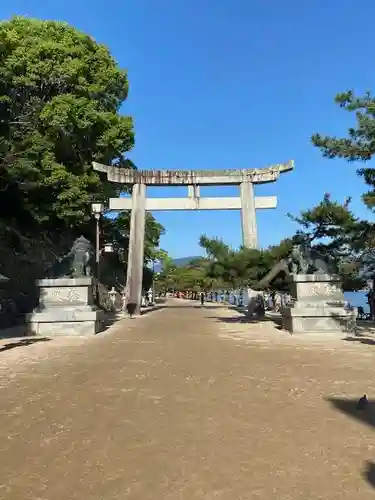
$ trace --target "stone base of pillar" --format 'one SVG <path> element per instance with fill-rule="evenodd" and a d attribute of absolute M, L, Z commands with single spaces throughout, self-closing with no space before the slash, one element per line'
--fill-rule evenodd
<path fill-rule="evenodd" d="M 44 279 L 36 281 L 40 291 L 40 296 L 39 305 L 31 314 L 27 315 L 26 320 L 28 328 L 28 334 L 33 335 L 53 336 L 58 335 L 81 336 L 94 335 L 100 331 L 103 323 L 104 316 L 104 312 L 94 307 L 93 302 L 93 278 L 89 277 L 69 279 L 71 278 L 48 279 Z"/>
<path fill-rule="evenodd" d="M 283 328 L 294 334 L 320 333 L 329 334 L 345 332 L 352 332 L 355 324 L 355 313 L 344 308 L 344 297 L 339 276 L 298 274 L 289 276 L 291 294 L 293 302 L 290 306 L 281 309 Z"/>

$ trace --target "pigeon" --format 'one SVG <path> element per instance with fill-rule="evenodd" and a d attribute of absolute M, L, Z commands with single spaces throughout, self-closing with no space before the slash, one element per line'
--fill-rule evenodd
<path fill-rule="evenodd" d="M 364 396 L 360 398 L 357 404 L 357 409 L 360 410 L 364 410 L 367 406 L 369 403 L 368 399 L 367 398 L 366 393 Z"/>

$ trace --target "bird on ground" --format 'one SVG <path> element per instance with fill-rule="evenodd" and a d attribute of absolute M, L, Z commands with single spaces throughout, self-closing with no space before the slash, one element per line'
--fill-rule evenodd
<path fill-rule="evenodd" d="M 357 404 L 357 409 L 360 410 L 364 410 L 367 406 L 369 403 L 366 393 L 364 396 L 360 398 Z"/>

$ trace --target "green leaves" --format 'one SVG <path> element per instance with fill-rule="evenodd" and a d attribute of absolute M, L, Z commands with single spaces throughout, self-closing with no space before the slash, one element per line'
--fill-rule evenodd
<path fill-rule="evenodd" d="M 200 243 L 207 253 L 207 261 L 204 267 L 206 278 L 218 280 L 227 288 L 234 288 L 245 286 L 257 288 L 260 281 L 272 271 L 269 286 L 275 289 L 287 289 L 285 278 L 285 268 L 279 264 L 289 257 L 293 246 L 302 240 L 307 240 L 314 245 L 318 246 L 320 250 L 336 258 L 340 263 L 345 286 L 360 286 L 363 282 L 358 276 L 358 262 L 353 260 L 354 242 L 359 249 L 372 232 L 368 224 L 357 219 L 350 210 L 350 197 L 342 203 L 332 200 L 329 193 L 326 193 L 322 201 L 311 209 L 301 212 L 299 216 L 288 215 L 298 226 L 296 233 L 292 237 L 284 239 L 278 244 L 263 250 L 249 249 L 242 246 L 237 250 L 231 248 L 222 241 L 216 238 L 211 239 L 204 235 L 200 239 Z"/>
<path fill-rule="evenodd" d="M 44 270 L 61 253 L 66 252 L 77 235 L 84 234 L 94 242 L 95 236 L 95 224 L 90 213 L 90 203 L 107 201 L 109 197 L 117 197 L 124 188 L 101 178 L 92 168 L 92 160 L 127 168 L 136 168 L 126 156 L 135 143 L 132 118 L 118 113 L 128 94 L 127 73 L 117 65 L 106 47 L 97 43 L 93 39 L 65 23 L 18 17 L 0 24 L 0 237 L 7 244 L 3 249 L 3 271 L 18 283 L 26 276 L 32 286 L 36 277 L 43 277 Z M 106 277 L 108 286 L 124 282 L 129 238 L 124 233 L 129 232 L 129 213 L 122 213 L 117 219 L 101 218 L 101 244 L 110 241 L 116 249 L 112 256 L 104 256 L 102 278 Z M 158 244 L 164 228 L 147 213 L 145 252 L 146 258 Z M 18 247 L 19 260 L 10 257 L 12 249 Z M 34 246 L 25 243 L 33 240 Z M 28 263 L 26 268 L 22 259 Z"/>
<path fill-rule="evenodd" d="M 6 172 L 5 184 L 20 192 L 16 203 L 23 199 L 23 208 L 38 222 L 53 228 L 58 218 L 63 225 L 77 228 L 88 221 L 90 201 L 104 201 L 107 197 L 116 195 L 117 186 L 101 179 L 92 169 L 91 162 L 95 160 L 129 166 L 123 156 L 133 147 L 134 139 L 132 119 L 117 113 L 128 94 L 128 84 L 126 72 L 119 68 L 105 47 L 96 43 L 88 36 L 64 23 L 21 18 L 0 23 L 0 169 Z"/>
<path fill-rule="evenodd" d="M 287 215 L 294 221 L 298 223 L 303 229 L 299 231 L 303 237 L 311 242 L 324 238 L 336 238 L 345 234 L 351 231 L 357 222 L 357 219 L 349 209 L 351 199 L 347 198 L 342 204 L 331 200 L 330 194 L 326 193 L 322 201 L 314 207 L 308 210 L 301 212 L 300 216 L 296 217 L 290 214 Z"/>
<path fill-rule="evenodd" d="M 273 255 L 274 249 L 263 251 L 242 247 L 238 250 L 232 249 L 222 241 L 216 238 L 211 239 L 204 235 L 200 239 L 200 245 L 206 250 L 208 258 L 205 268 L 206 277 L 219 282 L 225 287 L 230 288 L 236 288 L 242 286 L 254 286 L 269 270 L 275 259 Z"/>
<path fill-rule="evenodd" d="M 217 238 L 210 239 L 205 235 L 201 235 L 199 242 L 200 246 L 205 249 L 206 253 L 209 258 L 217 259 L 230 253 L 230 247 L 221 240 Z"/>
<path fill-rule="evenodd" d="M 100 101 L 104 109 L 111 111 L 117 111 L 122 102 L 127 98 L 128 86 L 126 72 L 117 67 L 107 48 L 98 44 L 87 35 L 62 22 L 46 21 L 17 17 L 9 21 L 1 23 L 0 30 L 0 60 L 5 63 L 2 67 L 2 74 L 11 79 L 14 84 L 27 88 L 34 93 L 43 93 L 48 100 L 55 95 L 71 93 Z"/>
<path fill-rule="evenodd" d="M 314 146 L 318 147 L 326 158 L 344 158 L 350 161 L 368 161 L 372 159 L 375 153 L 375 99 L 369 91 L 363 97 L 357 97 L 352 90 L 336 95 L 335 102 L 342 108 L 352 113 L 355 113 L 356 122 L 356 126 L 348 129 L 348 137 L 344 138 L 340 138 L 319 134 L 314 134 L 311 139 Z M 364 178 L 366 184 L 370 186 L 371 190 L 363 196 L 364 203 L 372 210 L 375 206 L 375 177 L 373 168 L 367 166 L 356 171 Z"/>

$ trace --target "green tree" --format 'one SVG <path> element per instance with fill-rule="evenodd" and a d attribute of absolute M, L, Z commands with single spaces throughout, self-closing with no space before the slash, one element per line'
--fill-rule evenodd
<path fill-rule="evenodd" d="M 354 241 L 360 246 L 360 242 L 364 240 L 368 226 L 363 221 L 359 221 L 350 210 L 350 199 L 346 199 L 342 204 L 331 199 L 330 194 L 326 194 L 320 203 L 308 210 L 302 211 L 299 216 L 288 215 L 298 225 L 295 235 L 281 241 L 279 245 L 275 245 L 263 250 L 258 250 L 241 247 L 237 250 L 232 249 L 222 241 L 215 238 L 210 239 L 205 236 L 201 237 L 200 242 L 201 246 L 206 249 L 208 260 L 206 267 L 206 276 L 221 280 L 226 287 L 235 288 L 245 286 L 257 288 L 266 282 L 260 283 L 264 277 L 269 288 L 283 290 L 287 288 L 287 284 L 285 280 L 285 268 L 279 263 L 288 258 L 294 244 L 299 243 L 302 239 L 309 242 L 323 253 L 336 259 L 346 289 L 360 289 L 363 285 L 363 280 L 360 275 L 359 252 L 354 247 Z"/>
<path fill-rule="evenodd" d="M 130 236 L 130 225 L 131 211 L 122 211 L 113 219 L 110 218 L 106 219 L 105 225 L 108 231 L 104 231 L 104 237 L 115 242 L 118 251 L 123 254 L 123 259 L 127 262 L 129 240 Z M 144 254 L 146 264 L 147 263 L 154 260 L 159 260 L 158 256 L 160 251 L 159 246 L 160 242 L 160 238 L 165 232 L 164 227 L 158 222 L 154 218 L 151 213 L 146 212 L 145 231 Z"/>
<path fill-rule="evenodd" d="M 347 137 L 341 138 L 317 133 L 312 136 L 312 143 L 321 150 L 324 156 L 330 158 L 344 158 L 350 161 L 362 161 L 366 162 L 372 159 L 375 153 L 375 99 L 371 93 L 367 93 L 363 96 L 357 97 L 353 91 L 336 94 L 335 101 L 341 108 L 355 114 L 356 120 L 356 125 L 349 128 Z M 364 202 L 371 209 L 375 209 L 375 169 L 368 164 L 356 172 L 363 177 L 365 182 L 370 188 L 368 192 L 363 195 Z"/>
<path fill-rule="evenodd" d="M 211 259 L 218 259 L 225 256 L 229 254 L 232 249 L 219 238 L 209 238 L 204 233 L 200 238 L 199 243 L 201 247 L 205 250 L 208 258 Z"/>
<path fill-rule="evenodd" d="M 356 122 L 354 126 L 349 128 L 347 137 L 337 137 L 317 133 L 312 136 L 312 143 L 321 150 L 324 156 L 328 158 L 344 158 L 351 162 L 356 161 L 364 162 L 365 166 L 356 171 L 364 180 L 369 189 L 363 196 L 363 200 L 366 206 L 374 212 L 375 206 L 375 170 L 369 161 L 373 159 L 375 152 L 375 99 L 370 91 L 362 96 L 358 96 L 352 91 L 336 94 L 335 102 L 343 109 L 355 115 Z M 374 280 L 375 266 L 374 262 L 375 246 L 375 225 L 368 221 L 358 221 L 352 232 L 352 241 L 349 243 L 361 275 L 365 278 Z"/>
<path fill-rule="evenodd" d="M 127 73 L 118 66 L 106 47 L 96 42 L 89 36 L 64 23 L 18 17 L 0 23 L 0 243 L 0 271 L 17 281 L 24 279 L 26 268 L 29 274 L 28 279 L 32 283 L 34 278 L 43 275 L 44 269 L 69 248 L 74 238 L 81 233 L 94 240 L 95 225 L 90 213 L 90 203 L 94 201 L 105 202 L 110 196 L 117 196 L 123 187 L 109 182 L 92 169 L 92 160 L 125 168 L 136 168 L 126 155 L 133 147 L 134 136 L 132 119 L 119 113 L 128 95 Z M 126 262 L 128 238 L 121 233 L 129 229 L 129 214 L 123 214 L 116 220 L 103 218 L 103 239 L 115 243 L 121 265 Z M 147 214 L 146 227 L 146 257 L 157 244 L 163 229 L 151 216 Z M 119 263 L 115 276 L 121 275 Z"/>
<path fill-rule="evenodd" d="M 83 220 L 89 220 L 89 206 L 91 201 L 105 199 L 118 191 L 118 186 L 102 181 L 90 165 L 93 159 L 104 163 L 116 163 L 125 167 L 133 167 L 124 155 L 134 145 L 134 137 L 132 119 L 119 113 L 119 109 L 126 99 L 128 91 L 127 73 L 119 68 L 106 47 L 97 43 L 90 37 L 64 23 L 18 17 L 0 24 L 0 162 L 2 196 L 2 214 L 10 216 L 22 212 L 31 220 L 44 223 L 45 227 L 81 225 Z"/>
<path fill-rule="evenodd" d="M 211 239 L 204 235 L 200 237 L 200 244 L 206 251 L 208 259 L 208 265 L 206 265 L 206 277 L 220 281 L 224 287 L 233 289 L 242 286 L 250 286 L 259 281 L 260 277 L 269 269 L 266 263 L 267 258 L 267 254 L 262 251 L 242 247 L 237 250 L 233 249 L 221 240 L 216 238 Z"/>
<path fill-rule="evenodd" d="M 362 250 L 357 250 L 363 247 L 363 243 L 368 227 L 367 223 L 358 219 L 350 209 L 350 197 L 341 204 L 331 199 L 330 195 L 326 193 L 322 201 L 314 207 L 306 211 L 302 211 L 300 215 L 296 217 L 289 215 L 291 219 L 298 223 L 300 227 L 294 238 L 298 241 L 299 236 L 307 240 L 322 253 L 335 259 L 342 279 L 345 290 L 357 290 L 362 288 L 364 283 L 361 260 Z"/>
<path fill-rule="evenodd" d="M 299 225 L 296 234 L 293 239 L 297 241 L 300 238 L 306 240 L 315 246 L 318 246 L 320 250 L 334 257 L 339 257 L 347 254 L 351 252 L 349 244 L 358 228 L 359 221 L 350 210 L 350 198 L 347 198 L 342 204 L 332 200 L 330 194 L 326 193 L 320 203 L 308 210 L 302 211 L 299 216 L 288 215 L 291 219 Z"/>
<path fill-rule="evenodd" d="M 176 278 L 175 273 L 177 268 L 173 262 L 173 260 L 165 250 L 159 248 L 155 248 L 152 252 L 152 260 L 160 262 L 161 267 L 161 271 L 157 275 L 157 280 L 156 287 L 158 291 L 162 291 L 166 292 L 170 289 L 175 287 Z"/>

